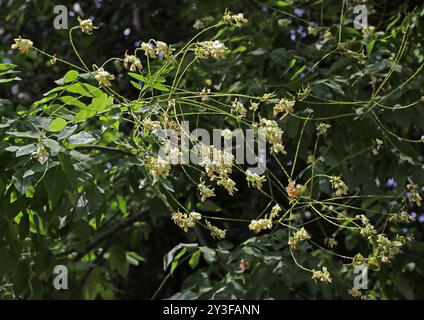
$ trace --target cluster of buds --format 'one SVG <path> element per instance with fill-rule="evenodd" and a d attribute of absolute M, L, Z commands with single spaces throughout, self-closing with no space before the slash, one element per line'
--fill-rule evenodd
<path fill-rule="evenodd" d="M 124 58 L 124 60 L 123 64 L 126 69 L 128 69 L 132 72 L 134 72 L 143 68 L 140 59 L 139 59 L 134 55 L 128 55 L 126 51 Z"/>
<path fill-rule="evenodd" d="M 224 59 L 225 57 L 225 50 L 227 49 L 224 43 L 223 43 L 218 40 L 209 41 L 197 42 L 195 49 L 195 56 L 201 59 L 211 57 L 215 59 Z"/>
<path fill-rule="evenodd" d="M 304 227 L 302 227 L 302 228 L 296 231 L 293 235 L 294 236 L 289 237 L 288 241 L 288 245 L 293 249 L 297 249 L 296 248 L 299 242 L 304 241 L 305 241 L 311 238 L 310 236 Z"/>
<path fill-rule="evenodd" d="M 219 229 L 218 227 L 214 226 L 208 221 L 206 219 L 206 226 L 207 228 L 210 232 L 213 238 L 220 240 L 225 238 L 226 236 L 226 230 Z"/>
<path fill-rule="evenodd" d="M 244 16 L 242 13 L 235 14 L 233 15 L 227 8 L 224 13 L 223 19 L 227 24 L 236 26 L 237 27 L 241 27 L 242 25 L 243 24 L 248 22 L 248 21 Z"/>
<path fill-rule="evenodd" d="M 264 182 L 266 181 L 266 178 L 264 176 L 260 176 L 257 174 L 256 173 L 252 173 L 250 170 L 246 170 L 245 175 L 246 173 L 246 179 L 249 187 L 251 187 L 255 186 L 257 189 L 261 190 Z"/>
<path fill-rule="evenodd" d="M 94 72 L 94 76 L 100 86 L 105 87 L 109 87 L 111 86 L 111 82 L 110 81 L 115 79 L 114 75 L 110 74 L 109 72 L 105 71 L 103 67 L 100 68 L 99 68 Z"/>
<path fill-rule="evenodd" d="M 331 176 L 330 179 L 331 184 L 334 189 L 336 190 L 335 195 L 338 197 L 345 195 L 347 195 L 349 188 L 341 178 L 340 176 Z"/>
<path fill-rule="evenodd" d="M 32 41 L 28 39 L 23 39 L 20 35 L 19 37 L 14 39 L 15 44 L 12 44 L 11 49 L 17 49 L 19 50 L 21 54 L 25 54 L 29 52 L 33 45 L 33 43 Z"/>
<path fill-rule="evenodd" d="M 327 267 L 323 266 L 321 271 L 312 270 L 312 279 L 316 282 L 318 280 L 322 282 L 327 284 L 332 282 L 332 279 L 328 270 Z"/>
<path fill-rule="evenodd" d="M 188 214 L 186 213 L 182 213 L 178 211 L 178 212 L 173 213 L 171 218 L 176 225 L 186 232 L 187 232 L 195 226 L 196 222 L 200 221 L 201 220 L 201 216 L 200 214 L 196 212 L 192 212 Z"/>
<path fill-rule="evenodd" d="M 280 99 L 274 107 L 273 109 L 274 113 L 274 116 L 276 116 L 280 113 L 289 114 L 293 112 L 294 110 L 295 100 L 290 100 L 286 99 L 282 98 L 284 99 Z"/>
<path fill-rule="evenodd" d="M 91 19 L 87 19 L 83 20 L 79 17 L 77 18 L 81 29 L 83 33 L 91 34 L 93 32 L 94 28 L 93 24 Z"/>
<path fill-rule="evenodd" d="M 332 128 L 330 124 L 323 123 L 319 123 L 316 128 L 317 130 L 318 135 L 325 135 L 327 133 L 328 129 Z"/>

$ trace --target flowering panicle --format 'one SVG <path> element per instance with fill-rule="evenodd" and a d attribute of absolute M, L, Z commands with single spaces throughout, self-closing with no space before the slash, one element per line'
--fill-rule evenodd
<path fill-rule="evenodd" d="M 215 195 L 214 190 L 214 188 L 210 188 L 210 187 L 205 185 L 204 181 L 201 181 L 198 185 L 198 189 L 200 193 L 202 202 L 206 201 L 207 198 L 216 196 Z"/>
<path fill-rule="evenodd" d="M 249 229 L 255 233 L 258 233 L 264 230 L 273 228 L 272 227 L 272 220 L 270 219 L 261 219 L 257 220 L 252 220 L 250 224 L 249 225 Z"/>
<path fill-rule="evenodd" d="M 317 133 L 320 135 L 325 135 L 327 133 L 328 129 L 332 128 L 330 124 L 323 123 L 319 123 L 316 128 L 317 129 Z"/>
<path fill-rule="evenodd" d="M 330 179 L 330 181 L 332 185 L 332 187 L 336 190 L 335 195 L 338 197 L 345 195 L 347 195 L 349 188 L 341 178 L 340 176 L 331 176 Z"/>
<path fill-rule="evenodd" d="M 294 110 L 295 101 L 286 99 L 282 98 L 284 99 L 280 99 L 273 109 L 274 113 L 274 116 L 276 116 L 280 113 L 284 113 L 285 115 L 293 112 Z"/>
<path fill-rule="evenodd" d="M 279 127 L 276 121 L 272 120 L 268 120 L 265 118 L 261 118 L 259 123 L 260 127 L 260 133 L 264 135 L 266 140 L 271 144 L 272 144 L 272 150 L 274 153 L 278 153 L 287 154 L 287 153 L 282 143 L 282 136 L 284 132 Z"/>
<path fill-rule="evenodd" d="M 161 158 L 149 157 L 146 160 L 145 165 L 150 175 L 152 175 L 155 180 L 159 180 L 160 178 L 164 178 L 168 176 L 170 172 L 171 166 L 169 162 Z"/>
<path fill-rule="evenodd" d="M 241 27 L 242 25 L 243 24 L 248 22 L 248 21 L 244 16 L 242 13 L 234 14 L 232 14 L 227 8 L 224 13 L 223 19 L 227 24 L 236 26 L 237 27 Z"/>
<path fill-rule="evenodd" d="M 411 194 L 411 202 L 415 203 L 419 208 L 421 206 L 422 198 L 419 193 L 418 191 L 418 187 L 416 184 L 410 183 L 412 184 L 408 184 L 407 187 L 408 190 Z"/>
<path fill-rule="evenodd" d="M 207 102 L 209 99 L 209 95 L 211 91 L 210 89 L 203 88 L 200 94 L 201 98 L 202 103 L 203 102 Z"/>
<path fill-rule="evenodd" d="M 178 211 L 172 214 L 171 218 L 175 224 L 186 232 L 187 232 L 195 226 L 196 222 L 200 221 L 201 220 L 201 216 L 200 214 L 196 212 L 192 212 L 188 214 L 186 213 L 182 213 Z"/>
<path fill-rule="evenodd" d="M 86 19 L 82 20 L 79 16 L 77 19 L 78 19 L 79 24 L 82 31 L 83 32 L 91 35 L 94 29 L 93 23 L 91 19 Z"/>
<path fill-rule="evenodd" d="M 32 41 L 28 39 L 23 39 L 20 35 L 19 37 L 14 39 L 15 44 L 12 44 L 11 49 L 17 49 L 19 50 L 21 54 L 25 54 L 29 52 L 33 45 L 33 43 Z"/>
<path fill-rule="evenodd" d="M 195 56 L 201 59 L 211 57 L 215 59 L 224 59 L 225 57 L 225 53 L 226 47 L 223 43 L 218 40 L 209 41 L 197 42 L 195 49 Z"/>
<path fill-rule="evenodd" d="M 110 81 L 115 79 L 114 75 L 113 75 L 106 71 L 101 67 L 102 68 L 98 68 L 94 73 L 94 76 L 100 86 L 105 87 L 109 87 L 111 86 L 111 82 Z"/>
<path fill-rule="evenodd" d="M 246 170 L 245 175 L 246 173 L 246 179 L 249 187 L 254 186 L 258 189 L 261 190 L 264 182 L 266 181 L 266 178 L 263 176 L 259 176 L 258 174 L 254 173 L 253 174 L 250 170 Z"/>
<path fill-rule="evenodd" d="M 243 105 L 241 102 L 239 102 L 237 98 L 232 102 L 232 113 L 236 115 L 239 118 L 245 117 L 247 114 L 247 110 Z"/>
<path fill-rule="evenodd" d="M 124 58 L 124 63 L 123 61 L 124 68 L 128 69 L 132 72 L 134 72 L 143 68 L 140 59 L 139 59 L 134 55 L 128 55 L 126 51 Z"/>
<path fill-rule="evenodd" d="M 312 279 L 316 282 L 318 280 L 322 282 L 327 284 L 332 282 L 332 278 L 326 266 L 322 267 L 322 271 L 320 271 L 312 270 Z"/>
<path fill-rule="evenodd" d="M 214 226 L 208 221 L 206 219 L 206 225 L 207 229 L 211 232 L 212 237 L 218 240 L 221 240 L 225 238 L 226 236 L 226 230 L 219 229 L 218 227 Z"/>
<path fill-rule="evenodd" d="M 311 238 L 310 236 L 304 227 L 302 227 L 302 228 L 296 231 L 293 235 L 294 236 L 289 237 L 288 244 L 292 249 L 295 249 L 297 246 L 299 242 L 307 240 Z"/>

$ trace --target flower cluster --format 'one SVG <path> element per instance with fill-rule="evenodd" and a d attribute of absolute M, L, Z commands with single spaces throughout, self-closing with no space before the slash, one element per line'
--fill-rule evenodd
<path fill-rule="evenodd" d="M 246 170 L 245 175 L 246 173 L 246 179 L 249 187 L 254 186 L 258 189 L 261 190 L 264 182 L 266 181 L 266 178 L 263 176 L 259 176 L 258 174 L 254 173 L 253 174 L 250 170 Z"/>
<path fill-rule="evenodd" d="M 239 99 L 235 99 L 232 103 L 232 110 L 231 108 L 232 113 L 236 115 L 239 118 L 245 117 L 247 114 L 247 110 L 242 103 L 237 100 Z"/>
<path fill-rule="evenodd" d="M 319 123 L 316 128 L 319 135 L 325 135 L 327 133 L 328 129 L 332 128 L 330 124 L 323 123 Z"/>
<path fill-rule="evenodd" d="M 405 211 L 403 211 L 399 213 L 391 213 L 389 217 L 389 221 L 392 222 L 402 222 L 406 223 L 410 222 L 414 220 L 414 217 L 409 214 Z"/>
<path fill-rule="evenodd" d="M 28 39 L 23 39 L 20 35 L 19 37 L 14 39 L 15 44 L 12 44 L 11 49 L 17 49 L 19 50 L 21 54 L 25 54 L 29 52 L 33 45 L 33 43 L 32 41 Z"/>
<path fill-rule="evenodd" d="M 206 219 L 206 225 L 207 229 L 211 232 L 212 237 L 219 240 L 224 239 L 226 236 L 226 230 L 219 229 L 218 227 L 214 226 L 208 221 Z"/>
<path fill-rule="evenodd" d="M 214 189 L 215 188 L 210 188 L 210 187 L 205 185 L 204 181 L 201 181 L 198 185 L 198 189 L 200 193 L 202 202 L 206 201 L 207 198 L 213 197 L 215 196 Z"/>
<path fill-rule="evenodd" d="M 178 211 L 178 212 L 173 213 L 171 218 L 175 224 L 186 232 L 187 232 L 195 226 L 196 222 L 197 222 L 201 220 L 201 216 L 200 214 L 196 212 L 192 212 L 188 214 L 186 213 L 182 213 Z"/>
<path fill-rule="evenodd" d="M 357 219 L 361 220 L 362 225 L 360 233 L 368 238 L 368 240 L 371 240 L 374 235 L 377 234 L 377 231 L 376 231 L 374 226 L 370 223 L 368 218 L 364 215 L 357 215 L 356 218 Z"/>
<path fill-rule="evenodd" d="M 279 127 L 276 121 L 272 120 L 269 120 L 265 118 L 261 118 L 259 123 L 260 127 L 260 133 L 263 133 L 267 141 L 271 144 L 272 144 L 272 149 L 271 147 L 272 152 L 277 153 L 287 154 L 287 153 L 282 143 L 282 136 L 284 132 Z"/>
<path fill-rule="evenodd" d="M 241 27 L 242 25 L 243 24 L 248 22 L 248 21 L 244 16 L 242 13 L 234 14 L 234 15 L 229 11 L 226 9 L 224 13 L 223 19 L 227 24 L 236 26 L 237 27 Z"/>
<path fill-rule="evenodd" d="M 147 157 L 145 164 L 146 167 L 149 172 L 150 175 L 156 180 L 158 180 L 163 177 L 167 177 L 169 175 L 171 167 L 169 162 L 161 158 L 149 157 Z"/>
<path fill-rule="evenodd" d="M 126 52 L 125 55 L 123 64 L 125 68 L 131 70 L 129 71 L 134 72 L 143 68 L 140 59 L 139 59 L 134 55 L 128 55 Z"/>
<path fill-rule="evenodd" d="M 278 204 L 275 204 L 272 209 L 270 213 L 265 216 L 265 218 L 260 219 L 256 220 L 252 220 L 250 224 L 249 225 L 249 229 L 255 233 L 258 233 L 262 231 L 267 229 L 271 229 L 273 224 L 272 221 L 274 219 L 278 216 L 282 209 L 281 208 Z"/>
<path fill-rule="evenodd" d="M 211 91 L 210 89 L 203 88 L 200 94 L 202 102 L 207 102 L 209 99 L 209 95 Z"/>
<path fill-rule="evenodd" d="M 286 99 L 282 98 L 284 99 L 280 99 L 274 107 L 273 109 L 274 113 L 274 116 L 276 116 L 280 113 L 288 114 L 293 112 L 294 110 L 295 101 Z"/>
<path fill-rule="evenodd" d="M 203 145 L 200 151 L 202 158 L 200 166 L 204 167 L 206 172 L 212 181 L 217 180 L 217 184 L 224 187 L 230 195 L 233 195 L 235 191 L 239 191 L 235 188 L 236 184 L 230 177 L 229 179 L 229 174 L 231 174 L 234 161 L 234 155 L 226 151 L 219 150 L 213 146 L 208 147 Z"/>
<path fill-rule="evenodd" d="M 224 59 L 225 57 L 225 50 L 227 49 L 224 43 L 223 43 L 218 40 L 205 41 L 199 42 L 196 45 L 195 50 L 195 56 L 201 59 L 211 57 L 215 59 Z"/>
<path fill-rule="evenodd" d="M 322 282 L 327 284 L 332 282 L 332 279 L 328 270 L 327 267 L 323 266 L 321 271 L 312 270 L 312 279 L 316 282 L 318 280 Z"/>
<path fill-rule="evenodd" d="M 302 228 L 296 231 L 293 236 L 289 237 L 288 241 L 288 245 L 293 249 L 297 249 L 296 248 L 299 242 L 307 240 L 311 238 L 310 236 L 304 227 L 302 227 Z"/>
<path fill-rule="evenodd" d="M 163 57 L 167 60 L 171 59 L 172 55 L 172 53 L 175 49 L 169 47 L 165 42 L 159 41 L 154 41 L 154 44 L 149 42 L 148 43 L 142 42 L 140 46 L 140 48 L 144 51 L 146 56 L 153 59 L 157 57 L 158 55 Z"/>
<path fill-rule="evenodd" d="M 411 198 L 410 198 L 412 202 L 416 204 L 416 205 L 420 207 L 421 206 L 422 198 L 419 193 L 418 191 L 418 187 L 416 184 L 410 183 L 412 184 L 408 184 L 407 187 L 408 190 L 411 194 Z"/>
<path fill-rule="evenodd" d="M 111 82 L 110 81 L 115 79 L 114 75 L 113 75 L 106 71 L 102 68 L 103 67 L 99 68 L 94 72 L 94 76 L 95 78 L 98 82 L 100 86 L 105 87 L 109 87 L 111 86 Z"/>
<path fill-rule="evenodd" d="M 94 29 L 93 23 L 91 19 L 86 19 L 82 20 L 79 16 L 77 19 L 78 19 L 79 24 L 82 31 L 83 32 L 88 34 L 92 34 L 92 33 Z"/>
<path fill-rule="evenodd" d="M 262 231 L 267 229 L 271 229 L 273 224 L 271 219 L 264 218 L 266 219 L 252 220 L 251 223 L 249 225 L 249 229 L 255 233 L 258 233 Z"/>
<path fill-rule="evenodd" d="M 331 184 L 334 189 L 336 190 L 335 195 L 338 197 L 345 195 L 347 195 L 349 188 L 341 178 L 340 176 L 331 176 L 330 179 Z"/>

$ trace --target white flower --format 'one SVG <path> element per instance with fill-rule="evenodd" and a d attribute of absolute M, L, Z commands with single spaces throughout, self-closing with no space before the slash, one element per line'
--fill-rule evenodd
<path fill-rule="evenodd" d="M 203 181 L 202 181 L 198 184 L 198 188 L 200 192 L 201 196 L 201 201 L 204 202 L 207 198 L 216 196 L 215 195 L 214 190 L 214 188 L 210 188 L 210 187 L 205 185 Z"/>
<path fill-rule="evenodd" d="M 319 123 L 316 128 L 317 128 L 317 131 L 319 135 L 325 135 L 327 132 L 330 127 L 331 129 L 331 125 L 329 124 L 323 123 Z"/>
<path fill-rule="evenodd" d="M 175 224 L 186 232 L 188 232 L 189 229 L 194 228 L 195 225 L 197 221 L 201 220 L 201 216 L 199 213 L 195 212 L 191 212 L 190 214 L 184 213 L 182 213 L 178 211 L 172 214 L 171 218 Z"/>
<path fill-rule="evenodd" d="M 28 39 L 23 39 L 20 35 L 19 37 L 14 39 L 15 43 L 13 45 L 12 43 L 11 49 L 19 49 L 19 50 L 21 54 L 25 54 L 29 52 L 33 45 L 33 43 L 32 41 Z"/>
<path fill-rule="evenodd" d="M 258 233 L 264 230 L 273 228 L 272 227 L 272 223 L 271 219 L 261 219 L 257 220 L 252 220 L 250 224 L 249 225 L 249 229 L 255 233 Z"/>
<path fill-rule="evenodd" d="M 114 75 L 112 75 L 108 72 L 106 71 L 102 68 L 98 68 L 94 73 L 95 73 L 95 78 L 98 82 L 100 86 L 107 87 L 111 86 L 111 82 L 110 81 L 115 79 Z"/>
<path fill-rule="evenodd" d="M 123 63 L 125 68 L 131 70 L 129 71 L 134 72 L 138 70 L 136 69 L 142 69 L 143 67 L 140 60 L 134 55 L 128 55 L 126 52 L 125 54 L 124 61 Z"/>
<path fill-rule="evenodd" d="M 145 164 L 146 167 L 149 172 L 149 174 L 153 176 L 155 180 L 159 180 L 162 177 L 166 177 L 169 175 L 171 167 L 169 162 L 163 159 L 159 158 L 152 157 L 148 157 Z"/>
<path fill-rule="evenodd" d="M 89 34 L 91 34 L 94 28 L 93 24 L 91 19 L 87 19 L 83 20 L 79 17 L 77 18 L 80 26 L 82 30 L 82 32 Z"/>
<path fill-rule="evenodd" d="M 295 101 L 293 100 L 284 99 L 280 99 L 276 105 L 275 105 L 273 110 L 274 112 L 274 116 L 275 116 L 282 112 L 286 114 L 292 113 L 294 110 L 293 108 L 295 104 Z"/>
<path fill-rule="evenodd" d="M 212 237 L 219 240 L 224 239 L 226 236 L 226 230 L 219 229 L 218 227 L 214 226 L 208 221 L 206 219 L 206 225 L 207 229 L 211 232 Z"/>
<path fill-rule="evenodd" d="M 140 47 L 145 53 L 145 55 L 153 59 L 154 58 L 156 58 L 156 52 L 152 44 L 148 43 L 142 42 L 140 46 Z"/>
<path fill-rule="evenodd" d="M 253 174 L 250 170 L 246 170 L 246 179 L 249 186 L 256 186 L 257 189 L 261 190 L 264 182 L 266 181 L 266 178 L 263 176 L 259 176 L 258 174 L 254 173 Z"/>
<path fill-rule="evenodd" d="M 312 270 L 312 278 L 315 282 L 318 280 L 320 280 L 322 282 L 327 283 L 327 284 L 332 282 L 332 280 L 329 272 L 327 268 L 328 267 L 322 267 L 322 271 L 320 271 Z"/>
<path fill-rule="evenodd" d="M 203 88 L 200 94 L 202 102 L 207 102 L 209 99 L 209 95 L 211 91 L 210 89 Z"/>
<path fill-rule="evenodd" d="M 243 104 L 239 102 L 237 98 L 232 102 L 232 113 L 236 115 L 239 118 L 245 117 L 247 115 L 247 111 Z"/>
<path fill-rule="evenodd" d="M 156 54 L 161 54 L 167 60 L 168 60 L 172 57 L 172 53 L 175 49 L 170 48 L 167 44 L 161 41 L 156 41 Z"/>
<path fill-rule="evenodd" d="M 215 41 L 205 41 L 197 43 L 195 50 L 195 53 L 198 58 L 206 58 L 211 57 L 215 59 L 224 59 L 225 57 L 225 50 L 227 49 L 223 43 L 218 40 L 213 40 Z"/>
<path fill-rule="evenodd" d="M 224 129 L 223 131 L 222 129 L 221 135 L 224 139 L 225 140 L 229 140 L 231 139 L 233 135 L 232 131 L 228 129 Z"/>

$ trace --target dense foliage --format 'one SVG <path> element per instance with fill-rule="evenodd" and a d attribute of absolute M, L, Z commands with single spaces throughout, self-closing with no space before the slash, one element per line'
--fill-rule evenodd
<path fill-rule="evenodd" d="M 55 1 L 1 1 L 0 90 L 0 165 L 0 298 L 112 298 L 308 299 L 320 298 L 409 299 L 423 298 L 424 251 L 422 197 L 424 186 L 424 90 L 423 5 L 412 1 L 269 0 L 265 1 L 178 1 L 86 1 L 63 3 L 70 8 L 69 29 L 57 31 L 53 26 Z M 192 133 L 195 128 L 261 131 L 267 139 L 266 172 L 253 174 L 248 165 L 236 163 L 230 153 L 203 147 Z M 181 139 L 188 134 L 189 148 L 201 152 L 201 163 L 173 164 L 158 155 L 164 145 L 167 157 L 181 156 L 173 144 L 155 134 L 161 129 L 173 129 Z M 65 265 L 69 272 L 69 290 L 56 290 L 52 284 L 56 265 Z M 363 30 L 354 29 L 354 5 L 365 4 L 369 13 L 369 26 Z M 354 290 L 356 267 L 367 266 L 368 289 Z M 205 151 L 231 163 L 210 159 Z"/>

